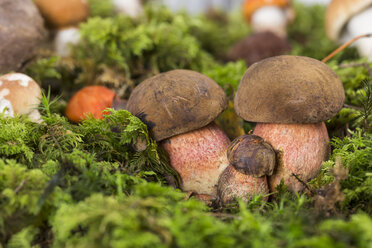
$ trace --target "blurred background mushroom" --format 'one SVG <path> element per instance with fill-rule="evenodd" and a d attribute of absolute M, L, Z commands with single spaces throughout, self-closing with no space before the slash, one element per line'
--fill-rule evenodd
<path fill-rule="evenodd" d="M 343 43 L 358 36 L 368 34 L 372 34 L 372 0 L 333 0 L 328 6 L 326 14 L 326 31 L 329 38 L 336 42 Z M 360 39 L 354 43 L 360 55 L 367 58 L 370 61 L 372 61 L 372 37 Z"/>
<path fill-rule="evenodd" d="M 237 114 L 247 121 L 257 122 L 253 134 L 260 136 L 273 146 L 279 153 L 279 160 L 276 171 L 269 179 L 269 185 L 272 192 L 280 183 L 282 178 L 291 191 L 296 192 L 303 190 L 304 186 L 300 180 L 305 182 L 317 176 L 323 161 L 327 160 L 329 153 L 329 138 L 324 121 L 330 119 L 342 108 L 345 97 L 342 82 L 335 72 L 322 62 L 308 57 L 283 55 L 266 59 L 251 66 L 244 75 L 241 81 L 236 94 L 234 104 Z"/>
<path fill-rule="evenodd" d="M 227 56 L 229 60 L 235 61 L 243 58 L 248 66 L 263 59 L 275 56 L 289 53 L 291 49 L 290 43 L 287 39 L 287 33 L 286 28 L 288 24 L 294 20 L 295 16 L 294 10 L 289 0 L 271 0 L 267 1 L 263 0 L 246 0 L 243 5 L 243 13 L 246 20 L 252 28 L 253 34 L 244 38 L 233 45 Z"/>
<path fill-rule="evenodd" d="M 43 25 L 43 20 L 34 4 L 31 0 L 1 0 L 0 5 L 0 73 L 6 73 L 12 71 L 21 69 L 28 61 L 34 57 L 39 46 L 46 37 L 46 31 Z"/>
<path fill-rule="evenodd" d="M 4 75 L 0 77 L 0 112 L 5 111 L 5 116 L 10 117 L 14 117 L 14 115 L 28 115 L 31 120 L 35 122 L 41 122 L 41 117 L 39 111 L 37 109 L 40 103 L 41 95 L 41 90 L 38 84 L 31 78 L 24 74 L 18 73 L 10 73 Z"/>
<path fill-rule="evenodd" d="M 159 74 L 144 81 L 135 88 L 128 101 L 127 108 L 132 114 L 140 118 L 148 127 L 153 136 L 169 154 L 171 166 L 180 174 L 183 184 L 181 190 L 216 196 L 218 179 L 222 172 L 228 165 L 226 151 L 230 141 L 226 135 L 213 121 L 227 106 L 227 98 L 225 92 L 210 78 L 200 73 L 188 70 L 175 70 Z"/>

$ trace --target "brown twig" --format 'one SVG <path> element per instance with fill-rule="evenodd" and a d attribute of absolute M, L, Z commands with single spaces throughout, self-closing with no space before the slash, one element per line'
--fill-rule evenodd
<path fill-rule="evenodd" d="M 346 108 L 352 109 L 360 111 L 364 109 L 361 107 L 351 105 L 347 104 L 344 104 L 343 107 Z"/>
<path fill-rule="evenodd" d="M 16 195 L 20 190 L 21 190 L 25 183 L 25 180 L 22 180 L 21 182 L 14 191 Z"/>
<path fill-rule="evenodd" d="M 354 38 L 345 43 L 338 48 L 322 60 L 323 63 L 325 63 L 337 54 L 350 45 L 354 42 L 361 38 L 365 38 L 372 37 L 372 34 L 364 34 L 366 35 L 361 35 Z"/>
<path fill-rule="evenodd" d="M 309 191 L 310 195 L 314 195 L 314 191 L 310 188 L 306 182 L 305 182 L 294 173 L 292 173 L 292 177 L 293 175 L 300 183 L 304 185 L 307 190 Z"/>

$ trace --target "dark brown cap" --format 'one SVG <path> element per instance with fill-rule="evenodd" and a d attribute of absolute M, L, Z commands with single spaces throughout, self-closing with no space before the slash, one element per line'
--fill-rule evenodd
<path fill-rule="evenodd" d="M 235 169 L 241 173 L 252 176 L 257 177 L 261 177 L 265 175 L 272 175 L 275 167 L 276 161 L 276 155 L 274 150 L 270 144 L 264 141 L 264 139 L 258 136 L 254 135 L 244 135 L 235 139 L 231 144 L 228 149 L 227 154 L 229 162 Z"/>
<path fill-rule="evenodd" d="M 134 89 L 128 101 L 127 106 L 128 111 L 140 118 L 149 128 L 156 140 L 159 141 L 173 136 L 191 131 L 205 126 L 214 120 L 227 106 L 228 101 L 225 93 L 221 87 L 208 77 L 200 73 L 188 70 L 175 70 L 157 75 L 144 81 Z"/>
<path fill-rule="evenodd" d="M 334 71 L 325 64 L 315 59 L 299 56 L 283 55 L 266 59 L 254 64 L 248 68 L 241 81 L 235 97 L 234 104 L 237 114 L 247 121 L 270 123 L 316 123 L 324 121 L 331 118 L 342 108 L 345 97 L 343 86 L 341 80 Z"/>

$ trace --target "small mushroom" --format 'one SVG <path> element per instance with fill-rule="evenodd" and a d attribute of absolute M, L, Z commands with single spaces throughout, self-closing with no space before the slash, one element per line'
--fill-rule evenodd
<path fill-rule="evenodd" d="M 263 60 L 249 67 L 241 81 L 233 103 L 237 114 L 247 121 L 258 122 L 253 133 L 261 137 L 271 144 L 280 154 L 279 162 L 275 173 L 269 177 L 269 185 L 272 192 L 279 183 L 282 178 L 291 191 L 297 192 L 303 189 L 303 184 L 295 178 L 294 173 L 305 182 L 317 176 L 323 161 L 327 158 L 329 151 L 329 138 L 324 121 L 331 118 L 342 108 L 345 97 L 342 82 L 335 72 L 330 69 L 327 65 L 317 60 L 307 57 L 283 55 Z"/>
<path fill-rule="evenodd" d="M 71 45 L 75 45 L 79 42 L 80 38 L 80 33 L 78 28 L 74 27 L 66 27 L 68 28 L 64 28 L 57 30 L 54 40 L 54 50 L 56 54 L 62 57 L 66 57 L 70 56 L 71 52 Z"/>
<path fill-rule="evenodd" d="M 268 31 L 272 32 L 276 34 L 280 37 L 287 37 L 286 27 L 289 22 L 293 21 L 295 15 L 292 7 L 289 0 L 246 0 L 243 5 L 243 13 L 246 20 L 250 23 L 254 33 Z"/>
<path fill-rule="evenodd" d="M 76 25 L 84 21 L 88 18 L 89 14 L 89 6 L 86 0 L 34 0 L 35 3 L 44 17 L 48 26 L 58 29 L 61 28 Z"/>
<path fill-rule="evenodd" d="M 94 118 L 99 119 L 103 119 L 103 111 L 107 108 L 111 108 L 115 94 L 113 91 L 103 86 L 87 86 L 78 91 L 70 100 L 67 107 L 65 112 L 68 119 L 73 122 L 77 123 L 81 121 L 86 118 L 88 114 L 92 114 Z"/>
<path fill-rule="evenodd" d="M 372 0 L 333 0 L 328 6 L 326 14 L 326 31 L 329 38 L 336 42 L 343 43 L 359 35 L 372 34 Z M 372 61 L 372 37 L 370 38 L 364 38 L 354 42 L 361 56 L 367 57 L 369 61 Z"/>
<path fill-rule="evenodd" d="M 180 174 L 183 182 L 182 189 L 186 191 L 193 191 L 200 194 L 216 195 L 218 180 L 219 176 L 228 164 L 226 150 L 230 142 L 226 135 L 213 121 L 227 106 L 228 101 L 225 93 L 221 87 L 208 77 L 197 72 L 186 70 L 175 70 L 157 75 L 144 81 L 135 88 L 128 101 L 127 108 L 130 112 L 140 118 L 148 127 L 153 136 L 169 154 L 171 166 Z"/>
<path fill-rule="evenodd" d="M 269 189 L 266 176 L 272 175 L 276 164 L 276 155 L 274 149 L 260 137 L 255 135 L 244 135 L 235 139 L 229 147 L 227 153 L 229 165 L 222 174 L 218 183 L 218 192 L 219 200 L 222 205 L 225 205 L 231 202 L 236 198 L 242 198 L 246 201 L 255 194 L 269 194 Z"/>
<path fill-rule="evenodd" d="M 18 73 L 9 73 L 11 74 L 6 74 L 0 77 L 0 94 L 1 104 L 0 110 L 3 111 L 5 110 L 5 116 L 13 117 L 14 114 L 23 115 L 28 115 L 32 121 L 37 122 L 41 121 L 40 117 L 40 113 L 38 112 L 37 108 L 40 103 L 41 94 L 41 90 L 38 84 L 31 78 L 24 74 Z"/>
<path fill-rule="evenodd" d="M 267 31 L 255 33 L 244 38 L 236 43 L 230 50 L 228 55 L 228 59 L 235 61 L 240 59 L 244 59 L 247 66 L 249 66 L 263 59 L 275 56 L 286 54 L 290 53 L 291 47 L 289 41 L 285 38 L 279 36 L 274 33 Z"/>

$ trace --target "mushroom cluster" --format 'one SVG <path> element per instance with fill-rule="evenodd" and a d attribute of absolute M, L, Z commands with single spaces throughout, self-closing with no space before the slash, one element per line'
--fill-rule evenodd
<path fill-rule="evenodd" d="M 40 114 L 37 109 L 37 108 L 40 103 L 41 94 L 41 90 L 38 84 L 31 78 L 24 74 L 18 73 L 9 73 L 11 74 L 6 74 L 0 77 L 0 112 L 5 114 L 5 116 L 10 117 L 14 117 L 15 114 L 20 115 L 28 115 L 30 119 L 36 122 L 41 122 Z"/>
<path fill-rule="evenodd" d="M 368 34 L 372 34 L 372 0 L 333 0 L 328 6 L 326 14 L 326 30 L 328 37 L 334 41 L 343 43 L 357 36 Z M 355 42 L 355 44 L 360 55 L 367 57 L 369 61 L 372 61 L 372 37 L 370 38 L 364 38 Z"/>
<path fill-rule="evenodd" d="M 170 162 L 174 169 L 180 174 L 183 183 L 181 188 L 185 191 L 192 191 L 199 194 L 216 195 L 219 175 L 223 172 L 228 165 L 226 153 L 230 141 L 226 135 L 213 121 L 227 106 L 227 98 L 222 88 L 210 78 L 197 72 L 186 70 L 175 70 L 157 75 L 144 81 L 135 88 L 130 97 L 127 104 L 127 109 L 142 120 L 148 127 L 153 136 L 168 153 L 170 158 Z"/>
<path fill-rule="evenodd" d="M 269 185 L 272 192 L 282 179 L 292 192 L 301 191 L 304 186 L 298 179 L 306 182 L 317 175 L 323 162 L 329 154 L 329 138 L 324 121 L 330 119 L 342 108 L 345 97 L 342 82 L 335 72 L 322 62 L 311 58 L 298 56 L 288 56 L 284 55 L 263 60 L 251 66 L 244 75 L 241 81 L 236 94 L 234 103 L 237 114 L 248 121 L 257 123 L 253 133 L 261 137 L 271 144 L 275 150 L 279 151 L 277 168 L 273 175 L 269 177 Z"/>

